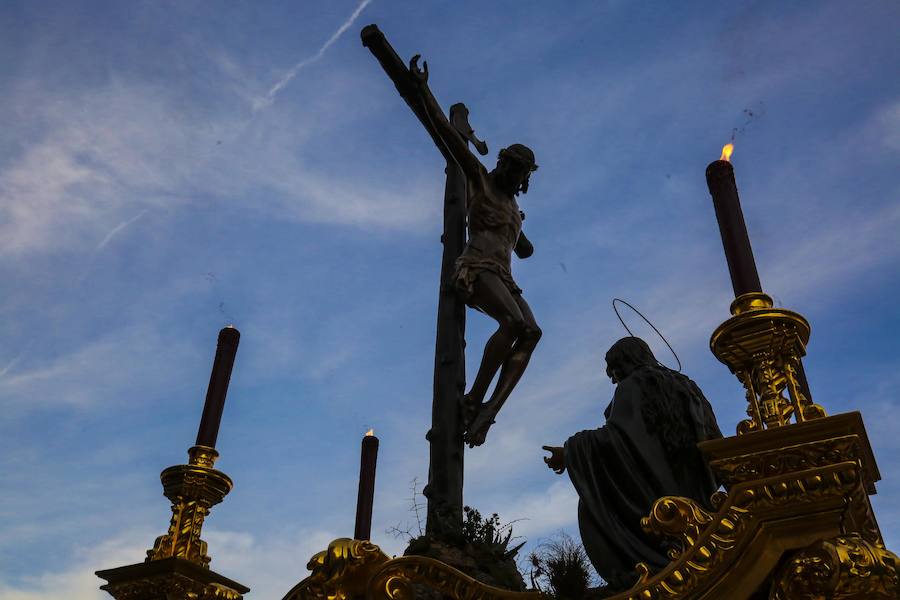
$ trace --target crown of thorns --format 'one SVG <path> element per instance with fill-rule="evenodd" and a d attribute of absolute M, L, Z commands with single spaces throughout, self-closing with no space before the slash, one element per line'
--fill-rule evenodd
<path fill-rule="evenodd" d="M 531 172 L 537 171 L 538 167 L 535 161 L 535 157 L 533 151 L 529 148 L 521 144 L 514 144 L 499 151 L 499 158 L 509 158 L 528 166 Z"/>

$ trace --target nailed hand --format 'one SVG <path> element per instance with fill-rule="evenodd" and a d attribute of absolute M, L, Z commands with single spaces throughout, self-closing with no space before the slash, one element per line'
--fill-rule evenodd
<path fill-rule="evenodd" d="M 428 68 L 427 61 L 423 61 L 423 67 L 421 70 L 418 66 L 418 61 L 421 57 L 421 55 L 417 54 L 410 59 L 409 68 L 414 80 L 420 85 L 424 85 L 427 84 L 428 76 Z"/>

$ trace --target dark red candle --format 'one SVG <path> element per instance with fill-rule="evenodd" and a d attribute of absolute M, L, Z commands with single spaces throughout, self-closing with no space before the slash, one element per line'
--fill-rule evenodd
<path fill-rule="evenodd" d="M 369 430 L 363 438 L 361 448 L 361 460 L 357 506 L 354 539 L 365 540 L 370 540 L 373 509 L 375 480 L 379 440 L 374 434 L 374 430 Z"/>
<path fill-rule="evenodd" d="M 715 161 L 708 166 L 706 172 L 707 183 L 712 197 L 735 296 L 762 290 L 740 203 L 732 165 L 727 159 L 729 152 L 723 152 L 723 159 Z"/>
<path fill-rule="evenodd" d="M 196 442 L 198 446 L 215 447 L 217 437 L 233 366 L 240 338 L 240 332 L 230 324 L 219 332 L 216 353 Z"/>

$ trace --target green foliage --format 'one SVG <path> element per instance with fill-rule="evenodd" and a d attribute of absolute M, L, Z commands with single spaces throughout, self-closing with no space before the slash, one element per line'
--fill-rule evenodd
<path fill-rule="evenodd" d="M 561 600 L 579 600 L 586 598 L 588 590 L 595 581 L 592 566 L 582 546 L 566 534 L 560 533 L 555 538 L 540 545 L 528 556 L 528 562 L 532 587 Z"/>
<path fill-rule="evenodd" d="M 451 535 L 435 536 L 427 534 L 412 538 L 404 554 L 432 557 L 456 568 L 476 579 L 493 586 L 515 591 L 525 591 L 525 582 L 514 558 L 525 542 L 510 547 L 510 542 L 515 539 L 512 532 L 512 523 L 502 523 L 498 515 L 494 514 L 487 518 L 483 517 L 479 511 L 470 507 L 464 507 L 462 529 Z"/>
<path fill-rule="evenodd" d="M 524 582 L 516 564 L 515 557 L 525 541 L 510 548 L 510 542 L 513 538 L 512 523 L 503 524 L 496 513 L 485 519 L 477 509 L 465 506 L 463 517 L 462 535 L 465 551 L 485 574 L 500 587 L 515 590 L 524 590 Z"/>
<path fill-rule="evenodd" d="M 512 529 L 511 524 L 502 525 L 497 513 L 493 513 L 489 518 L 484 518 L 477 509 L 465 506 L 462 530 L 462 534 L 465 541 L 477 546 L 497 546 L 504 555 L 512 536 Z"/>

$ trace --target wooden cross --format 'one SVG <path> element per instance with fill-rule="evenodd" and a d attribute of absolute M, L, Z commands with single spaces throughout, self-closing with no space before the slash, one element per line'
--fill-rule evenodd
<path fill-rule="evenodd" d="M 426 436 L 430 447 L 428 483 L 423 492 L 428 504 L 426 534 L 438 539 L 452 538 L 460 534 L 462 526 L 463 490 L 464 428 L 461 405 L 465 389 L 465 304 L 457 295 L 452 280 L 455 262 L 466 245 L 466 177 L 453 158 L 422 104 L 421 93 L 431 93 L 416 86 L 410 71 L 391 46 L 376 25 L 369 25 L 361 31 L 362 42 L 374 55 L 403 98 L 429 134 L 446 160 L 446 182 L 444 198 L 442 245 L 443 249 L 438 307 L 432 414 L 432 425 Z M 450 107 L 450 122 L 463 139 L 473 144 L 481 155 L 487 154 L 487 145 L 476 138 L 468 120 L 468 110 L 461 102 Z"/>

